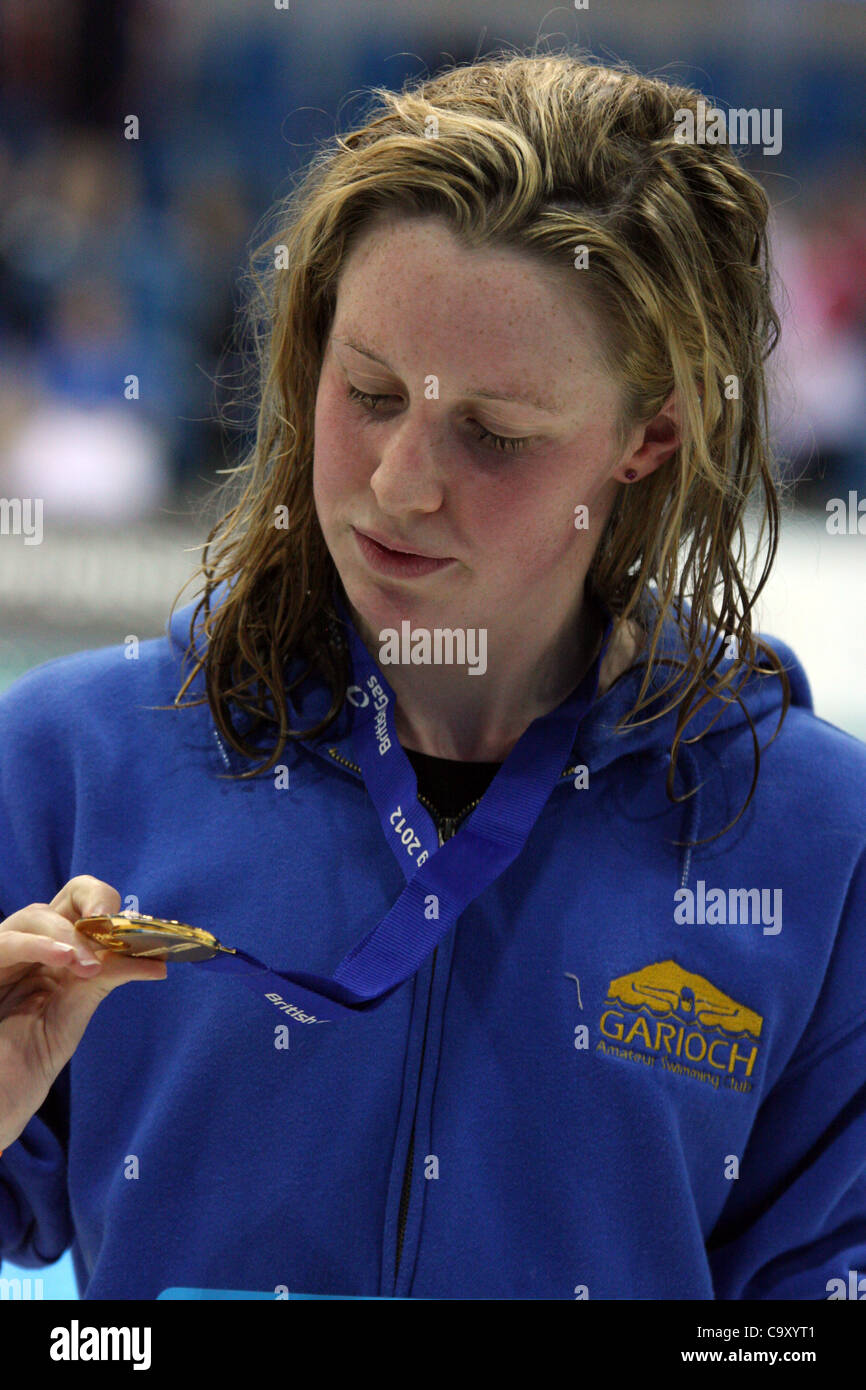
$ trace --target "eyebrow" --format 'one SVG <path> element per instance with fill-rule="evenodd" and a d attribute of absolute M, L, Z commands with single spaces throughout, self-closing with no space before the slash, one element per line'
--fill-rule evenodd
<path fill-rule="evenodd" d="M 562 413 L 559 409 L 544 402 L 533 394 L 522 394 L 479 389 L 465 391 L 466 396 L 485 400 L 511 402 L 518 404 L 528 404 L 543 413 L 552 415 Z M 335 336 L 335 341 L 341 342 L 382 365 L 389 371 L 393 372 L 393 369 L 385 359 L 351 336 Z"/>

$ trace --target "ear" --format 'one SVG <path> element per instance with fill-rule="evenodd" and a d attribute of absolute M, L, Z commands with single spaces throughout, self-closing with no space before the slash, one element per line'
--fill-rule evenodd
<path fill-rule="evenodd" d="M 677 396 L 675 391 L 670 395 L 660 411 L 649 421 L 641 425 L 637 425 L 613 474 L 614 478 L 624 483 L 631 483 L 646 477 L 672 456 L 682 441 L 682 428 Z"/>

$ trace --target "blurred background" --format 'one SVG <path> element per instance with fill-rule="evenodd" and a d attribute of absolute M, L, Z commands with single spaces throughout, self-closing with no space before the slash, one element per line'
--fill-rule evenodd
<path fill-rule="evenodd" d="M 391 85 L 510 46 L 585 47 L 602 60 L 626 59 L 645 72 L 691 82 L 721 106 L 782 109 L 782 149 L 775 157 L 752 152 L 744 159 L 770 195 L 783 332 L 773 369 L 773 429 L 790 490 L 776 570 L 758 605 L 759 629 L 785 639 L 806 666 L 819 716 L 866 740 L 866 501 L 859 535 L 855 504 L 866 495 L 866 115 L 866 6 L 859 0 L 737 0 L 707 8 L 682 0 L 590 0 L 587 8 L 522 0 L 400 0 L 399 4 L 359 0 L 84 0 L 68 0 L 47 12 L 29 0 L 4 0 L 0 19 L 0 690 L 33 665 L 65 652 L 161 634 L 171 600 L 193 569 L 210 520 L 205 511 L 209 485 L 240 456 L 241 432 L 222 430 L 216 417 L 231 410 L 239 363 L 233 333 L 241 272 L 258 223 L 324 139 L 353 125 L 369 85 Z M 18 1271 L 4 1260 L 2 1276 L 40 1277 L 44 1297 L 76 1297 L 69 1256 L 50 1269 Z M 43 499 L 40 543 L 33 514 L 15 529 L 3 499 Z M 828 530 L 828 503 L 837 497 L 853 508 L 852 535 Z"/>

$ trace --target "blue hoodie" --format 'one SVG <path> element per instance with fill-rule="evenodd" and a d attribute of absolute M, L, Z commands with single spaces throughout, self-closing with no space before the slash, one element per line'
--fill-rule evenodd
<path fill-rule="evenodd" d="M 713 730 L 681 754 L 676 790 L 695 793 L 678 807 L 664 793 L 676 712 L 617 735 L 612 728 L 639 690 L 639 663 L 596 700 L 579 725 L 571 759 L 516 860 L 466 911 L 421 969 L 373 1012 L 283 1040 L 281 1020 L 235 980 L 189 963 L 169 962 L 166 982 L 121 985 L 100 1006 L 42 1108 L 0 1159 L 0 1254 L 28 1268 L 56 1260 L 70 1246 L 84 1299 L 153 1299 L 172 1286 L 336 1295 L 511 1299 L 826 1299 L 866 1265 L 866 745 L 815 716 L 804 671 L 785 644 L 769 638 L 789 668 L 794 700 L 779 736 L 763 753 L 755 797 L 733 830 L 696 850 L 681 844 L 720 831 L 740 810 L 753 776 L 753 734 L 739 704 L 709 704 L 685 731 Z M 132 659 L 122 646 L 50 660 L 15 682 L 0 698 L 0 917 L 52 896 L 75 874 L 96 875 L 144 912 L 189 922 L 279 968 L 326 974 L 389 909 L 405 883 L 351 753 L 343 714 L 323 737 L 290 745 L 282 757 L 289 776 L 225 780 L 247 764 L 216 736 L 208 705 L 166 712 L 181 684 L 192 603 Z M 778 678 L 754 676 L 742 693 L 762 746 L 776 730 L 782 698 Z M 294 698 L 294 716 L 308 728 L 329 703 L 328 690 L 309 678 Z M 668 620 L 663 650 L 682 651 L 674 622 Z"/>

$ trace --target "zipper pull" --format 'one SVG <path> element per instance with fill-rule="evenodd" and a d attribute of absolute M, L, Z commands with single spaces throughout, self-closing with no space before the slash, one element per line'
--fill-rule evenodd
<path fill-rule="evenodd" d="M 456 818 L 452 817 L 444 817 L 439 824 L 438 829 L 440 846 L 455 833 Z"/>

